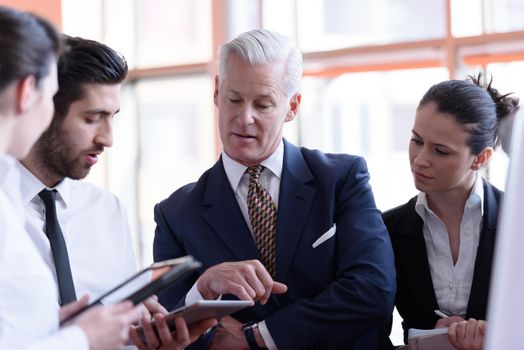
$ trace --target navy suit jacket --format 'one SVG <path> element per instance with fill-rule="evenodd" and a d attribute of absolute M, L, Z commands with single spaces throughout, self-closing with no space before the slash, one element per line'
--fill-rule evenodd
<path fill-rule="evenodd" d="M 368 180 L 369 176 L 365 162 L 362 158 L 348 155 L 334 155 L 296 147 L 284 140 L 284 159 L 279 198 L 276 243 L 277 280 L 289 286 L 286 294 L 272 296 L 265 306 L 258 304 L 233 316 L 241 322 L 264 320 L 279 349 L 349 349 L 353 348 L 372 349 L 378 347 L 361 339 L 383 325 L 392 310 L 395 292 L 395 276 L 393 256 L 389 237 L 379 212 L 376 207 Z M 220 159 L 212 168 L 205 172 L 197 182 L 182 187 L 165 200 L 155 206 L 155 220 L 157 224 L 154 243 L 154 260 L 158 261 L 190 254 L 203 264 L 203 270 L 222 262 L 261 259 L 258 250 L 238 205 Z M 196 277 L 175 286 L 160 296 L 160 301 L 169 308 L 179 304 L 196 280 Z M 311 245 L 336 223 L 336 235 L 315 248 Z"/>
<path fill-rule="evenodd" d="M 434 310 L 439 308 L 434 291 L 423 233 L 423 222 L 420 216 L 415 212 L 416 196 L 405 204 L 384 213 L 383 218 L 390 234 L 395 254 L 395 260 L 397 272 L 397 285 L 396 306 L 403 319 L 404 337 L 406 342 L 408 328 L 430 329 L 434 327 L 439 318 L 434 314 Z M 498 216 L 501 195 L 501 191 L 484 181 L 484 215 L 475 262 L 474 273 L 468 305 L 466 318 L 486 319 L 486 313 Z"/>

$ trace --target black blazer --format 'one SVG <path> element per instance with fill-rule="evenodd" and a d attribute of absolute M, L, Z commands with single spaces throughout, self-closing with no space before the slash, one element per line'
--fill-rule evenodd
<path fill-rule="evenodd" d="M 397 281 L 396 308 L 403 319 L 404 339 L 407 342 L 407 333 L 409 328 L 429 329 L 434 327 L 439 318 L 433 313 L 438 306 L 432 282 L 423 232 L 423 221 L 415 210 L 416 196 L 405 204 L 385 212 L 383 218 L 390 235 L 395 255 L 395 262 L 397 274 Z M 493 256 L 499 208 L 502 192 L 484 180 L 484 212 L 482 230 L 479 240 L 472 284 L 467 310 L 466 318 L 486 319 L 486 314 Z"/>

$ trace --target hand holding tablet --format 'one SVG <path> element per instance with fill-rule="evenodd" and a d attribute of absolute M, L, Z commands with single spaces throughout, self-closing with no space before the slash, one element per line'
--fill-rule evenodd
<path fill-rule="evenodd" d="M 148 267 L 140 271 L 121 283 L 85 307 L 72 314 L 60 323 L 65 324 L 86 310 L 96 305 L 107 305 L 116 304 L 128 300 L 137 305 L 151 295 L 157 293 L 182 279 L 200 267 L 200 263 L 196 261 L 190 256 L 186 256 L 175 259 L 167 260 L 155 263 Z"/>
<path fill-rule="evenodd" d="M 188 327 L 191 325 L 206 319 L 217 319 L 234 313 L 243 309 L 254 305 L 254 301 L 234 300 L 200 300 L 192 304 L 181 307 L 164 316 L 166 322 L 172 332 L 176 330 L 175 323 L 175 319 L 179 317 L 183 318 Z M 138 326 L 136 330 L 139 336 L 144 340 L 144 336 L 142 327 Z M 158 335 L 157 331 L 155 321 L 151 321 L 154 330 Z"/>

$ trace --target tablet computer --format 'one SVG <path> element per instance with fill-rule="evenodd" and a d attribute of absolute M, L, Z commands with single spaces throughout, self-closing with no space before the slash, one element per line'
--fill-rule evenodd
<path fill-rule="evenodd" d="M 142 270 L 133 275 L 98 298 L 85 307 L 71 315 L 61 322 L 62 325 L 86 310 L 96 305 L 110 305 L 129 300 L 135 305 L 141 302 L 153 294 L 157 293 L 179 281 L 184 278 L 197 269 L 202 265 L 191 256 L 185 256 L 183 257 L 157 262 Z"/>
<path fill-rule="evenodd" d="M 243 309 L 254 305 L 254 301 L 236 300 L 200 300 L 196 302 L 176 309 L 165 316 L 166 321 L 171 331 L 175 331 L 174 319 L 178 317 L 183 317 L 188 327 L 192 324 L 205 319 L 214 318 L 218 319 L 225 316 L 232 314 Z M 141 325 L 135 328 L 143 341 L 145 339 Z M 152 324 L 154 332 L 158 335 L 158 333 L 154 320 Z"/>
<path fill-rule="evenodd" d="M 187 325 L 209 318 L 220 318 L 234 313 L 243 309 L 254 305 L 254 301 L 234 300 L 200 300 L 192 304 L 181 307 L 169 313 L 166 317 L 166 321 L 169 322 L 177 317 L 183 317 Z"/>

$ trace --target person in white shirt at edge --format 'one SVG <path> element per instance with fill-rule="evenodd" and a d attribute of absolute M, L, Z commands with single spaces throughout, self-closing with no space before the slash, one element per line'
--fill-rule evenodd
<path fill-rule="evenodd" d="M 390 234 L 395 254 L 397 277 L 396 305 L 403 322 L 405 337 L 409 328 L 447 328 L 451 343 L 458 349 L 482 349 L 483 343 L 490 279 L 500 203 L 503 194 L 479 174 L 479 170 L 488 163 L 494 149 L 500 141 L 499 126 L 501 122 L 515 114 L 519 109 L 518 98 L 500 93 L 490 84 L 484 83 L 480 75 L 466 80 L 450 80 L 434 85 L 425 93 L 417 109 L 409 149 L 409 157 L 415 185 L 420 193 L 405 204 L 384 213 L 383 217 Z M 440 318 L 433 312 L 436 308 L 451 316 Z"/>
<path fill-rule="evenodd" d="M 25 206 L 28 230 L 33 241 L 51 270 L 56 271 L 49 241 L 44 232 L 45 223 L 44 204 L 38 193 L 46 188 L 57 190 L 57 215 L 66 243 L 76 295 L 87 293 L 96 298 L 137 271 L 129 227 L 124 207 L 116 196 L 90 183 L 78 180 L 85 178 L 105 147 L 112 146 L 112 126 L 114 117 L 119 111 L 121 85 L 127 74 L 128 69 L 125 58 L 109 47 L 101 43 L 81 38 L 65 37 L 66 50 L 58 60 L 58 90 L 54 98 L 55 113 L 50 126 L 42 135 L 19 165 L 22 185 L 22 199 Z M 192 326 L 188 334 L 185 322 L 181 319 L 176 321 L 179 332 L 170 333 L 164 324 L 163 333 L 165 347 L 179 348 L 189 344 L 190 335 L 194 338 L 215 323 L 212 319 Z M 166 314 L 165 310 L 152 298 L 145 303 L 153 313 Z M 156 338 L 147 345 L 154 348 L 158 346 Z M 134 338 L 137 345 L 145 346 L 138 338 Z"/>
<path fill-rule="evenodd" d="M 35 16 L 0 6 L 0 227 L 0 349 L 115 349 L 127 340 L 129 324 L 140 317 L 140 311 L 127 302 L 108 307 L 98 306 L 87 311 L 62 328 L 59 328 L 59 321 L 87 304 L 87 296 L 60 309 L 56 302 L 57 290 L 50 271 L 35 248 L 24 228 L 24 219 L 19 190 L 18 172 L 15 166 L 15 158 L 23 158 L 36 140 L 49 124 L 53 110 L 52 96 L 57 91 L 56 59 L 61 49 L 61 41 L 55 29 L 46 21 Z"/>

